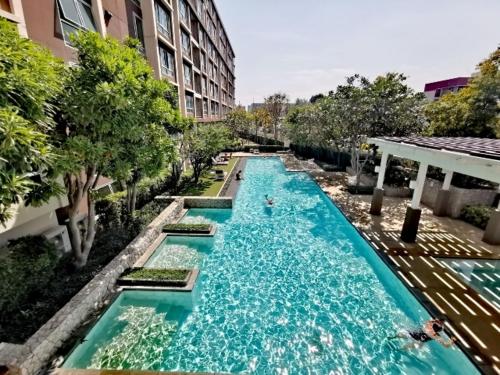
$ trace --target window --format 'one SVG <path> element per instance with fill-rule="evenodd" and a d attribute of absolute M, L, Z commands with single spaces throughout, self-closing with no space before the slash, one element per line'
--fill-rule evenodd
<path fill-rule="evenodd" d="M 203 0 L 196 0 L 196 10 L 198 15 L 201 15 L 202 11 L 202 5 L 201 1 Z"/>
<path fill-rule="evenodd" d="M 182 49 L 185 54 L 189 57 L 190 57 L 190 39 L 189 35 L 182 31 L 181 35 L 181 39 Z"/>
<path fill-rule="evenodd" d="M 90 3 L 85 0 L 58 0 L 58 8 L 63 37 L 66 43 L 70 45 L 70 35 L 82 29 L 95 31 L 96 30 L 94 22 Z"/>
<path fill-rule="evenodd" d="M 185 0 L 180 0 L 179 4 L 179 8 L 181 19 L 184 23 L 189 24 L 189 19 L 188 6 Z"/>
<path fill-rule="evenodd" d="M 204 71 L 205 71 L 206 67 L 206 57 L 204 53 L 201 53 L 201 70 Z"/>
<path fill-rule="evenodd" d="M 199 35 L 200 41 L 200 45 L 204 48 L 206 48 L 205 41 L 205 34 L 201 29 Z"/>
<path fill-rule="evenodd" d="M 202 79 L 202 92 L 205 96 L 207 93 L 207 80 L 204 76 Z"/>
<path fill-rule="evenodd" d="M 162 75 L 163 75 L 174 78 L 175 76 L 175 64 L 174 55 L 169 51 L 165 48 L 160 45 L 159 49 L 161 68 Z"/>
<path fill-rule="evenodd" d="M 210 95 L 211 97 L 215 97 L 215 87 L 213 82 L 210 82 Z"/>
<path fill-rule="evenodd" d="M 186 112 L 189 114 L 194 114 L 194 97 L 188 94 L 186 94 L 185 97 L 186 108 Z"/>
<path fill-rule="evenodd" d="M 144 41 L 144 37 L 142 20 L 138 15 L 134 13 L 134 25 L 135 37 L 140 41 L 141 45 L 141 52 L 144 52 L 145 45 Z"/>
<path fill-rule="evenodd" d="M 192 71 L 191 67 L 185 64 L 184 65 L 184 78 L 185 84 L 191 86 L 192 84 Z"/>
<path fill-rule="evenodd" d="M 172 26 L 170 13 L 161 5 L 156 1 L 155 5 L 157 29 L 160 33 L 168 37 L 170 41 L 172 38 Z"/>
<path fill-rule="evenodd" d="M 203 102 L 203 116 L 207 116 L 208 114 L 208 102 L 209 101 L 205 100 Z"/>

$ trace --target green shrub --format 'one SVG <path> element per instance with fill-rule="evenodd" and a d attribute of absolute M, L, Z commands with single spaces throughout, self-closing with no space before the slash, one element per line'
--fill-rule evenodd
<path fill-rule="evenodd" d="M 117 192 L 103 197 L 96 201 L 95 207 L 96 213 L 99 217 L 98 223 L 103 229 L 108 229 L 121 226 L 124 219 L 124 215 L 126 215 L 125 208 L 126 210 L 124 199 L 126 192 Z"/>
<path fill-rule="evenodd" d="M 168 224 L 163 227 L 163 232 L 182 233 L 210 233 L 212 226 L 211 224 L 189 224 L 179 223 L 177 224 Z"/>
<path fill-rule="evenodd" d="M 181 280 L 185 280 L 190 271 L 185 269 L 153 269 L 141 268 L 139 269 L 132 269 L 124 273 L 125 274 L 121 277 L 125 279 L 142 280 L 153 280 L 160 281 Z"/>
<path fill-rule="evenodd" d="M 0 306 L 1 314 L 12 312 L 29 299 L 31 295 L 44 291 L 52 278 L 54 277 L 54 271 L 58 262 L 57 250 L 53 244 L 39 236 L 21 238 L 10 242 L 7 247 L 1 250 L 2 265 L 0 269 Z"/>
<path fill-rule="evenodd" d="M 486 228 L 488 221 L 494 210 L 492 207 L 485 206 L 479 205 L 466 205 L 461 211 L 460 218 L 466 222 L 471 224 L 479 228 L 484 229 Z"/>
<path fill-rule="evenodd" d="M 127 227 L 133 235 L 134 238 L 137 235 L 148 225 L 168 206 L 169 202 L 157 201 L 153 201 L 143 206 L 140 210 L 136 210 L 133 215 L 126 224 Z"/>

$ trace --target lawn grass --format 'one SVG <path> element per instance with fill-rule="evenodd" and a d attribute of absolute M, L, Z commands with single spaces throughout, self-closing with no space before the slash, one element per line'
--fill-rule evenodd
<path fill-rule="evenodd" d="M 197 185 L 192 184 L 188 184 L 180 193 L 180 195 L 191 196 L 217 196 L 218 193 L 223 185 L 224 181 L 215 181 L 215 175 L 211 174 L 210 175 L 210 171 L 206 171 L 201 176 Z M 219 169 L 225 171 L 228 175 L 238 160 L 238 158 L 230 158 L 228 165 L 224 165 L 216 166 L 212 167 L 212 170 Z"/>

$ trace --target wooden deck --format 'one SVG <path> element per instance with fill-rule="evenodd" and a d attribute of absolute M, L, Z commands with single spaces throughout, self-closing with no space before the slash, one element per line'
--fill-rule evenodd
<path fill-rule="evenodd" d="M 465 283 L 457 271 L 444 261 L 445 258 L 459 259 L 467 259 L 472 267 L 485 267 L 477 261 L 484 260 L 487 266 L 494 266 L 486 260 L 499 260 L 500 255 L 482 246 L 443 232 L 419 232 L 416 244 L 407 244 L 400 240 L 398 232 L 384 232 L 364 231 L 363 235 L 386 261 L 420 301 L 436 314 L 447 318 L 446 327 L 449 334 L 456 336 L 462 348 L 484 373 L 500 374 L 500 309 Z M 500 272 L 493 274 L 500 280 Z"/>

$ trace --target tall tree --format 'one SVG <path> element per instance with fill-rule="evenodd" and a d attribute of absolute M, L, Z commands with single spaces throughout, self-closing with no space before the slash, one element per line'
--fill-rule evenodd
<path fill-rule="evenodd" d="M 279 130 L 281 124 L 287 112 L 289 100 L 288 96 L 284 93 L 276 93 L 265 98 L 265 107 L 269 113 L 272 121 L 273 131 L 274 140 L 278 140 Z"/>
<path fill-rule="evenodd" d="M 12 206 L 23 201 L 24 204 L 37 206 L 45 202 L 52 196 L 63 193 L 61 187 L 55 180 L 54 164 L 55 155 L 46 133 L 53 127 L 54 101 L 61 90 L 64 79 L 64 66 L 62 62 L 54 58 L 51 53 L 28 39 L 20 37 L 16 27 L 13 23 L 0 18 L 0 223 L 5 225 L 12 215 Z"/>
<path fill-rule="evenodd" d="M 369 80 L 358 75 L 348 77 L 345 85 L 339 85 L 334 93 L 332 93 L 333 103 L 333 110 L 335 114 L 335 119 L 341 129 L 341 133 L 345 139 L 351 155 L 351 166 L 354 172 L 356 179 L 356 185 L 359 185 L 361 173 L 368 160 L 368 155 L 363 151 L 362 147 L 366 140 L 366 137 L 370 135 L 372 130 L 371 125 L 372 100 L 368 93 L 370 86 Z"/>
<path fill-rule="evenodd" d="M 231 131 L 233 138 L 237 138 L 241 133 L 246 134 L 250 133 L 250 129 L 252 124 L 252 115 L 248 112 L 242 107 L 237 107 L 227 114 L 224 123 L 229 130 Z"/>
<path fill-rule="evenodd" d="M 471 79 L 468 86 L 462 89 L 457 93 L 449 93 L 443 96 L 438 100 L 427 105 L 426 115 L 430 124 L 426 130 L 426 134 L 436 136 L 500 138 L 500 96 L 500 49 L 497 49 L 485 60 L 478 65 L 477 71 Z"/>
<path fill-rule="evenodd" d="M 253 120 L 254 124 L 255 136 L 259 136 L 258 135 L 259 128 L 262 132 L 265 132 L 272 124 L 272 120 L 271 116 L 269 112 L 266 108 L 259 108 L 253 112 Z"/>
<path fill-rule="evenodd" d="M 56 139 L 61 151 L 61 167 L 64 172 L 64 180 L 68 198 L 69 231 L 75 266 L 82 267 L 86 264 L 94 239 L 96 231 L 94 191 L 100 177 L 122 178 L 127 172 L 130 179 L 135 173 L 144 173 L 145 163 L 156 163 L 158 155 L 150 154 L 151 150 L 145 150 L 142 146 L 142 142 L 150 142 L 152 137 L 160 135 L 158 125 L 150 116 L 152 112 L 158 113 L 157 105 L 167 112 L 172 108 L 161 98 L 164 87 L 152 82 L 152 70 L 132 42 L 123 44 L 111 38 L 102 38 L 98 33 L 79 33 L 72 39 L 78 55 L 78 65 L 71 68 L 70 74 L 61 101 L 62 114 Z M 85 204 L 88 212 L 82 229 L 78 226 L 80 204 Z M 128 152 L 140 160 L 132 162 L 133 157 L 125 158 Z"/>
<path fill-rule="evenodd" d="M 406 84 L 407 77 L 403 74 L 399 73 L 387 73 L 386 75 L 377 77 L 373 82 L 366 87 L 371 103 L 370 118 L 370 135 L 399 136 L 420 133 L 426 124 L 424 113 L 425 97 L 423 93 L 417 93 Z"/>
<path fill-rule="evenodd" d="M 129 213 L 133 213 L 135 209 L 137 185 L 143 177 L 155 177 L 176 159 L 177 155 L 173 140 L 169 133 L 178 126 L 181 116 L 178 110 L 172 107 L 172 102 L 166 99 L 173 86 L 166 81 L 154 79 L 152 75 L 145 77 L 138 97 L 129 111 L 130 115 L 138 119 L 131 130 L 138 133 L 126 146 L 120 149 L 125 152 L 118 156 L 117 165 L 122 165 L 121 169 L 115 168 L 114 176 L 127 183 L 127 208 Z M 117 176 L 120 172 L 121 177 Z"/>
<path fill-rule="evenodd" d="M 195 183 L 198 183 L 200 177 L 203 171 L 212 165 L 212 158 L 215 156 L 226 147 L 230 145 L 230 132 L 225 126 L 218 124 L 207 124 L 196 127 L 189 132 L 187 136 L 187 146 L 190 162 L 193 169 L 193 178 Z"/>

